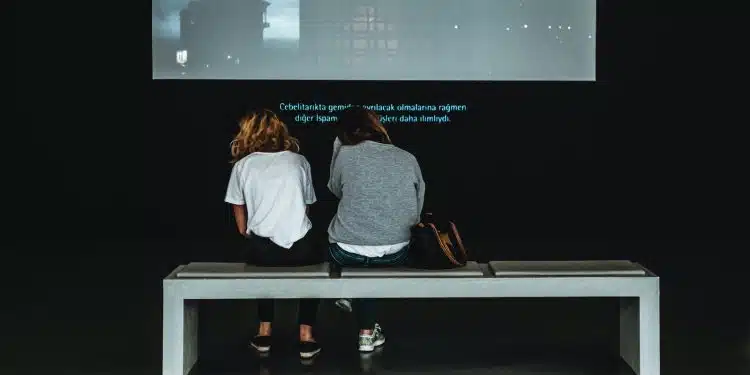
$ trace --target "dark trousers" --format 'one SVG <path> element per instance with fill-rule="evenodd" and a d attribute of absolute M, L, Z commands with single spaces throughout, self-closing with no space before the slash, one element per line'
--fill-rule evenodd
<path fill-rule="evenodd" d="M 311 265 L 323 263 L 323 253 L 317 250 L 311 239 L 311 231 L 308 231 L 307 235 L 298 241 L 289 249 L 278 246 L 268 238 L 252 235 L 249 240 L 250 245 L 246 252 L 245 263 L 263 267 L 283 267 Z M 300 299 L 299 303 L 298 320 L 300 325 L 315 325 L 320 299 Z M 274 304 L 272 299 L 260 299 L 258 303 L 258 317 L 261 322 L 272 322 L 274 318 Z"/>
<path fill-rule="evenodd" d="M 403 265 L 407 262 L 408 252 L 408 246 L 396 253 L 387 255 L 382 257 L 373 258 L 351 253 L 345 251 L 337 244 L 334 243 L 329 245 L 329 255 L 331 262 L 341 267 L 390 267 Z M 352 308 L 360 330 L 372 330 L 376 322 L 376 300 L 372 299 L 354 299 L 352 302 Z"/>

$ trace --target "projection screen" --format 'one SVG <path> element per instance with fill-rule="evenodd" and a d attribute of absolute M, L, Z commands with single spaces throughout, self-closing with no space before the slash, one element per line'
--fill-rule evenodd
<path fill-rule="evenodd" d="M 596 0 L 225 0 L 152 0 L 152 56 L 153 79 L 357 80 L 500 81 L 592 81 L 596 79 Z"/>

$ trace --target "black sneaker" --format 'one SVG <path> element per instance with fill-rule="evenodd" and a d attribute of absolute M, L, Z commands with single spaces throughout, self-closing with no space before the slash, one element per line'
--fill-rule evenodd
<path fill-rule="evenodd" d="M 250 346 L 256 350 L 260 353 L 269 353 L 271 346 L 271 336 L 255 336 L 250 342 Z"/>
<path fill-rule="evenodd" d="M 320 346 L 317 342 L 311 341 L 300 341 L 299 345 L 300 357 L 304 359 L 308 359 L 312 358 L 318 354 L 321 350 Z"/>

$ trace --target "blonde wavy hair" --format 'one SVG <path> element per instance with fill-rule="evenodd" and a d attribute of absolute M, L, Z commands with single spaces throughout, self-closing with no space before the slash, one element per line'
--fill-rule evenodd
<path fill-rule="evenodd" d="M 235 163 L 244 157 L 254 152 L 273 152 L 288 151 L 299 152 L 300 148 L 298 139 L 291 136 L 285 123 L 273 112 L 267 109 L 246 115 L 239 122 L 239 126 L 240 130 L 233 140 L 230 144 L 232 159 L 231 163 Z"/>

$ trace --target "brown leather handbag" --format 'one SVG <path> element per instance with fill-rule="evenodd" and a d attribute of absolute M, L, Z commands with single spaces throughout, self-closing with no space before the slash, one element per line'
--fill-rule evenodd
<path fill-rule="evenodd" d="M 468 253 L 465 247 L 455 224 L 451 221 L 447 221 L 440 223 L 436 221 L 431 213 L 424 215 L 423 220 L 418 224 L 412 228 L 409 250 L 408 264 L 410 267 L 424 269 L 446 269 L 457 268 L 465 266 L 468 260 Z"/>

